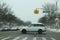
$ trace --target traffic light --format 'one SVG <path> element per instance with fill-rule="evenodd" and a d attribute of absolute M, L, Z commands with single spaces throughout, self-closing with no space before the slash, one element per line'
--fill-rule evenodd
<path fill-rule="evenodd" d="M 34 14 L 39 14 L 39 10 L 35 9 L 34 12 Z"/>

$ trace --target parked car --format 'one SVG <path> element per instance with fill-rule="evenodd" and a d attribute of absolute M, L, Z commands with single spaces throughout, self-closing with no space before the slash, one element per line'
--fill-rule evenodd
<path fill-rule="evenodd" d="M 20 30 L 16 27 L 12 27 L 11 30 L 13 31 L 15 31 Z"/>
<path fill-rule="evenodd" d="M 7 31 L 8 27 L 2 27 L 1 31 Z"/>
<path fill-rule="evenodd" d="M 0 32 L 2 29 L 3 28 L 0 28 Z"/>

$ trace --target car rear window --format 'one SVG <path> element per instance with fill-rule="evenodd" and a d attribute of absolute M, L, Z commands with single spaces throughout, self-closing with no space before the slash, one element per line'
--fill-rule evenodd
<path fill-rule="evenodd" d="M 42 24 L 32 24 L 32 26 L 45 26 Z"/>

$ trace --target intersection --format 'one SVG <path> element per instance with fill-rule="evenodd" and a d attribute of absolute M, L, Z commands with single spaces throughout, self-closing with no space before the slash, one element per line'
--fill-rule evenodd
<path fill-rule="evenodd" d="M 29 32 L 26 34 L 22 34 L 19 30 L 17 31 L 0 31 L 0 40 L 60 40 L 60 33 L 56 33 L 48 31 L 47 32 L 42 34 L 38 34 L 37 32 Z"/>

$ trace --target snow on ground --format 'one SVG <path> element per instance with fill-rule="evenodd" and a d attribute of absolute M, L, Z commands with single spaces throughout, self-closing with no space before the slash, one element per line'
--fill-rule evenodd
<path fill-rule="evenodd" d="M 60 31 L 60 29 L 57 29 L 47 28 L 48 31 L 55 32 L 59 33 Z"/>

